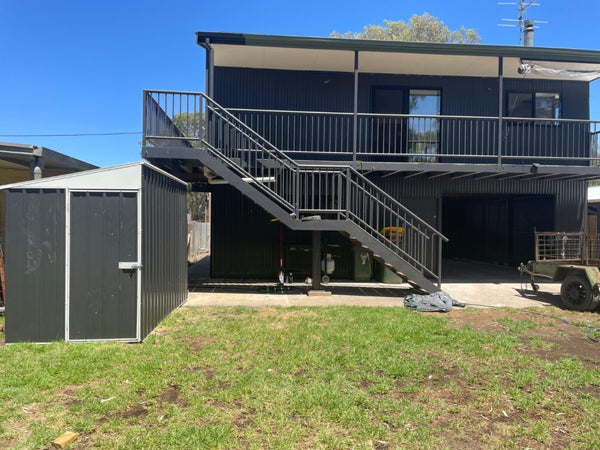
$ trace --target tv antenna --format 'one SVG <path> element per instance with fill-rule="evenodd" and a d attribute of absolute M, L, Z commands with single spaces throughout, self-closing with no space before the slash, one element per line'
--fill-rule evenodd
<path fill-rule="evenodd" d="M 525 22 L 525 15 L 528 9 L 533 6 L 542 6 L 534 0 L 520 0 L 517 2 L 498 2 L 497 5 L 507 5 L 518 6 L 518 19 L 501 19 L 502 21 L 509 22 L 515 22 L 513 23 L 506 23 L 498 24 L 498 26 L 509 27 L 519 27 L 519 45 L 523 45 L 524 40 Z M 547 24 L 547 21 L 536 21 L 536 23 L 542 23 Z M 533 28 L 539 28 L 537 25 Z"/>

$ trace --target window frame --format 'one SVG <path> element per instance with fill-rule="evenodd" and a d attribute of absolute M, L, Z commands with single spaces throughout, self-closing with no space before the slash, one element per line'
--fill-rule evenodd
<path fill-rule="evenodd" d="M 562 92 L 529 91 L 509 90 L 505 91 L 504 118 L 517 119 L 521 118 L 526 119 L 540 119 L 550 121 L 555 121 L 563 118 L 563 97 Z M 548 96 L 552 95 L 558 96 L 558 105 L 559 117 L 539 117 L 536 115 L 537 111 L 537 102 L 538 96 L 543 94 Z M 516 116 L 510 115 L 509 107 L 510 107 L 509 97 L 511 94 L 524 95 L 531 95 L 530 116 Z M 559 124 L 561 122 L 555 122 L 555 124 Z"/>

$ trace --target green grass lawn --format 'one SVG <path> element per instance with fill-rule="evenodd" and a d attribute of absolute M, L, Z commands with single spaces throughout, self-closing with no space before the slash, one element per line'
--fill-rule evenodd
<path fill-rule="evenodd" d="M 97 343 L 87 344 L 56 343 L 47 345 L 20 344 L 0 346 L 0 448 L 45 448 L 63 431 L 76 431 L 80 436 L 69 448 L 308 448 L 600 448 L 600 346 L 587 339 L 584 323 L 600 326 L 599 314 L 577 314 L 548 308 L 544 312 L 578 321 L 572 326 L 551 318 L 507 310 L 464 310 L 445 315 L 426 315 L 399 308 L 324 307 L 318 308 L 183 308 L 176 311 L 142 344 Z"/>

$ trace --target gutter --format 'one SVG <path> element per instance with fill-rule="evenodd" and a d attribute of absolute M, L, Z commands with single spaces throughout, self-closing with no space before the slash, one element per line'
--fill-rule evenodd
<path fill-rule="evenodd" d="M 201 32 L 196 32 L 198 46 L 206 48 L 210 47 L 207 41 L 213 44 L 258 46 L 273 47 L 357 51 L 391 52 L 400 53 L 414 53 L 497 57 L 511 57 L 545 61 L 553 61 L 583 63 L 600 63 L 600 52 L 595 50 L 573 49 L 540 47 L 504 46 L 494 45 L 427 43 L 367 40 L 334 38 L 275 35 L 210 32 Z"/>

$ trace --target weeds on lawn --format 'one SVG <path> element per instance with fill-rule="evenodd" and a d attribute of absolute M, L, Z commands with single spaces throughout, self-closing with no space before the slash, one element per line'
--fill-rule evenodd
<path fill-rule="evenodd" d="M 398 308 L 331 307 L 327 308 L 183 308 L 173 313 L 143 344 L 104 343 L 31 345 L 23 344 L 0 347 L 0 442 L 8 448 L 42 448 L 67 429 L 81 434 L 71 447 L 128 448 L 265 448 L 372 448 L 557 447 L 594 448 L 600 440 L 598 421 L 600 414 L 600 367 L 597 355 L 600 348 L 561 323 L 499 311 L 485 313 L 467 310 L 455 315 L 425 315 Z M 575 354 L 566 351 L 573 340 L 581 351 Z M 490 330 L 480 329 L 487 319 Z"/>

